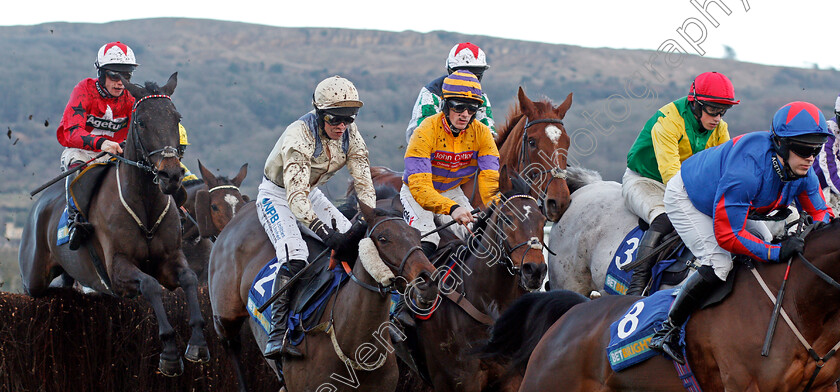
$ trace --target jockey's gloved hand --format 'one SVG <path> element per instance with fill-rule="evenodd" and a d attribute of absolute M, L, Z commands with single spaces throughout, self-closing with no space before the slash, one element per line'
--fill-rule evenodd
<path fill-rule="evenodd" d="M 368 226 L 364 219 L 360 218 L 355 221 L 344 235 L 347 240 L 357 241 L 361 240 L 366 233 Z"/>
<path fill-rule="evenodd" d="M 779 254 L 779 260 L 776 262 L 786 262 L 790 258 L 804 251 L 804 240 L 796 235 L 788 237 L 781 242 L 781 246 Z"/>
<path fill-rule="evenodd" d="M 345 234 L 336 231 L 328 226 L 319 219 L 315 219 L 308 227 L 319 236 L 327 247 L 335 250 L 339 250 L 346 240 Z"/>

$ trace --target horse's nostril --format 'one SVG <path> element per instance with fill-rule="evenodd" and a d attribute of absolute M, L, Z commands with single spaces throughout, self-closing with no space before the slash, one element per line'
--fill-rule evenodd
<path fill-rule="evenodd" d="M 547 202 L 547 207 L 552 210 L 556 209 L 557 208 L 557 204 L 556 200 L 552 199 L 549 199 Z"/>

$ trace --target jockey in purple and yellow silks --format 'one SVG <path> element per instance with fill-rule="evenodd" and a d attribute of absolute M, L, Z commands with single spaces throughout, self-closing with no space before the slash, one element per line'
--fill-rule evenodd
<path fill-rule="evenodd" d="M 499 195 L 499 152 L 488 127 L 475 120 L 476 113 L 482 102 L 481 84 L 475 75 L 465 70 L 457 70 L 444 80 L 442 92 L 444 100 L 442 112 L 425 119 L 412 135 L 405 155 L 405 171 L 400 196 L 404 209 L 404 216 L 409 225 L 426 234 L 435 229 L 435 216 L 443 223 L 454 220 L 465 226 L 452 226 L 461 238 L 466 238 L 466 225 L 473 221 L 469 200 L 459 186 L 478 171 L 478 189 L 483 202 L 487 205 Z M 440 237 L 436 232 L 423 238 L 421 243 L 424 253 L 430 257 L 437 247 Z M 398 306 L 397 317 L 403 324 L 412 324 L 411 319 L 402 311 L 403 307 L 401 302 Z"/>
<path fill-rule="evenodd" d="M 666 211 L 675 229 L 702 266 L 689 277 L 675 300 L 663 327 L 651 338 L 650 347 L 664 352 L 680 363 L 685 363 L 679 341 L 681 327 L 689 317 L 718 286 L 722 285 L 733 267 L 731 254 L 745 255 L 759 262 L 784 262 L 804 249 L 804 241 L 796 236 L 788 237 L 779 244 L 770 243 L 770 232 L 762 223 L 748 219 L 753 215 L 765 215 L 775 210 L 786 209 L 793 202 L 816 221 L 826 222 L 833 217 L 833 211 L 826 205 L 816 176 L 811 166 L 829 134 L 824 117 L 817 107 L 807 102 L 792 102 L 782 107 L 773 118 L 771 132 L 756 132 L 740 136 L 720 146 L 704 151 L 685 161 L 680 170 L 668 183 L 664 199 Z"/>

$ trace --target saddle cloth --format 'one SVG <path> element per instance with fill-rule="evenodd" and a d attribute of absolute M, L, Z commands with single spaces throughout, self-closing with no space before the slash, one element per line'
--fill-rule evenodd
<path fill-rule="evenodd" d="M 304 285 L 295 284 L 292 288 L 292 299 L 290 303 L 290 312 L 287 319 L 287 327 L 291 333 L 290 341 L 293 345 L 297 345 L 303 340 L 306 330 L 310 329 L 316 324 L 326 307 L 327 301 L 347 279 L 348 275 L 339 267 L 328 271 L 329 258 L 324 257 L 314 262 L 319 265 L 314 265 L 306 271 L 299 281 Z M 268 333 L 271 327 L 271 314 L 274 304 L 261 314 L 258 310 L 273 294 L 273 287 L 277 271 L 281 268 L 276 256 L 264 266 L 256 276 L 249 292 L 248 301 L 246 308 L 254 320 Z"/>
<path fill-rule="evenodd" d="M 622 271 L 622 267 L 636 260 L 639 243 L 645 231 L 638 226 L 627 234 L 617 249 L 613 260 L 608 267 L 604 287 L 605 292 L 612 295 L 625 295 L 632 279 L 633 271 Z M 690 253 L 684 245 L 680 244 L 676 251 L 669 255 L 670 258 L 657 262 L 652 269 L 652 283 L 650 292 L 654 294 L 662 284 L 675 285 L 683 280 L 687 274 L 687 266 L 685 262 L 685 257 L 692 258 Z"/>
<path fill-rule="evenodd" d="M 111 161 L 106 163 L 95 163 L 82 170 L 70 184 L 70 192 L 69 199 L 74 208 L 78 209 L 86 220 L 90 205 L 90 200 L 95 192 L 99 187 L 109 166 L 113 164 Z M 69 242 L 69 215 L 66 205 L 59 219 L 57 230 L 57 238 L 56 245 L 59 246 Z"/>
<path fill-rule="evenodd" d="M 607 356 L 613 370 L 617 372 L 644 361 L 659 354 L 647 347 L 652 336 L 666 318 L 675 294 L 676 289 L 669 289 L 656 292 L 648 297 L 643 298 L 637 301 L 617 320 L 610 325 L 610 342 L 607 348 Z M 684 332 L 682 330 L 680 339 L 684 342 Z"/>

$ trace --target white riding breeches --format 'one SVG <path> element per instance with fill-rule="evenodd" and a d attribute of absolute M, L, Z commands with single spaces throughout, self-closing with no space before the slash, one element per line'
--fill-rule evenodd
<path fill-rule="evenodd" d="M 733 266 L 730 252 L 720 247 L 715 235 L 713 218 L 697 210 L 689 199 L 680 172 L 678 172 L 668 183 L 664 198 L 665 207 L 671 222 L 685 244 L 697 258 L 700 265 L 707 265 L 712 267 L 716 275 L 722 280 L 726 279 Z M 746 230 L 764 241 L 770 241 L 772 236 L 766 225 L 758 221 L 746 220 Z"/>
<path fill-rule="evenodd" d="M 93 151 L 76 148 L 65 148 L 61 154 L 60 163 L 62 171 L 66 171 L 68 167 L 72 162 L 79 161 L 86 162 L 101 153 Z M 109 155 L 105 155 L 90 163 L 101 163 L 106 162 L 111 158 Z"/>
<path fill-rule="evenodd" d="M 665 192 L 665 184 L 653 179 L 642 176 L 628 168 L 625 172 L 622 181 L 622 196 L 625 202 L 626 208 L 649 224 L 653 221 L 652 220 L 661 214 L 666 212 L 663 200 Z"/>
<path fill-rule="evenodd" d="M 285 189 L 264 178 L 258 189 L 258 194 L 256 202 L 258 217 L 275 249 L 278 260 L 282 266 L 287 260 L 286 247 L 288 245 L 288 259 L 307 260 L 309 254 L 307 246 L 298 227 L 296 218 L 289 207 Z M 321 221 L 328 225 L 335 219 L 337 231 L 342 232 L 349 230 L 351 224 L 323 194 L 318 188 L 312 188 L 308 196 L 315 213 Z"/>
<path fill-rule="evenodd" d="M 436 224 L 443 225 L 453 220 L 449 214 L 435 214 L 431 211 L 426 210 L 418 204 L 411 194 L 407 185 L 403 184 L 400 193 L 400 198 L 403 205 L 404 213 L 404 218 L 410 226 L 419 230 L 423 236 L 436 228 Z M 456 187 L 447 191 L 441 193 L 441 195 L 452 200 L 459 205 L 472 211 L 472 207 L 469 200 L 464 194 L 460 187 Z M 449 227 L 460 239 L 466 239 L 468 235 L 468 230 L 462 225 L 456 224 Z M 431 242 L 438 246 L 441 237 L 435 233 L 421 239 L 425 242 Z"/>

